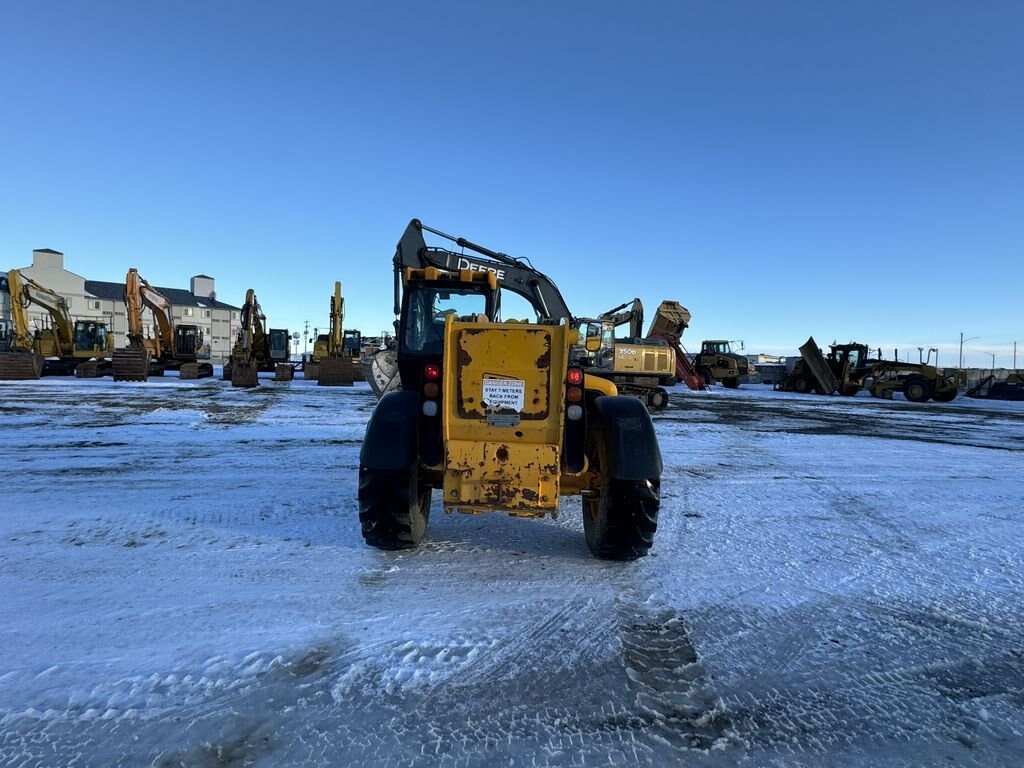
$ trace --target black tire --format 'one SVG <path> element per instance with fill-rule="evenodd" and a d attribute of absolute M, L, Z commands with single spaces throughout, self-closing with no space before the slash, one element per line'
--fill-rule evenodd
<path fill-rule="evenodd" d="M 813 380 L 809 377 L 805 375 L 797 376 L 793 383 L 793 390 L 798 393 L 805 394 L 814 392 L 816 390 L 816 386 Z"/>
<path fill-rule="evenodd" d="M 844 396 L 851 397 L 856 396 L 861 389 L 859 385 L 853 384 L 848 384 L 840 387 L 840 394 Z"/>
<path fill-rule="evenodd" d="M 925 402 L 931 398 L 933 391 L 932 383 L 923 377 L 915 375 L 907 378 L 903 383 L 902 390 L 905 398 L 909 401 L 917 403 L 921 403 Z"/>
<path fill-rule="evenodd" d="M 644 480 L 625 480 L 613 478 L 607 470 L 608 466 L 605 441 L 598 435 L 595 453 L 602 477 L 600 492 L 583 495 L 583 517 L 585 537 L 589 548 L 594 555 L 602 559 L 628 561 L 647 555 L 656 532 L 660 500 L 660 478 Z"/>
<path fill-rule="evenodd" d="M 699 372 L 706 386 L 711 386 L 715 380 L 710 368 L 706 367 L 702 367 Z"/>
<path fill-rule="evenodd" d="M 933 399 L 937 402 L 945 403 L 953 401 L 957 395 L 957 391 L 956 388 L 942 391 L 937 391 L 933 393 Z"/>
<path fill-rule="evenodd" d="M 358 494 L 362 534 L 367 544 L 382 549 L 390 550 L 409 549 L 417 547 L 421 541 L 428 523 L 431 497 L 431 488 L 419 482 L 418 465 L 408 469 L 392 470 L 378 470 L 360 466 Z"/>
<path fill-rule="evenodd" d="M 725 378 L 721 380 L 724 387 L 734 389 L 738 387 L 740 382 L 738 376 L 733 378 Z"/>

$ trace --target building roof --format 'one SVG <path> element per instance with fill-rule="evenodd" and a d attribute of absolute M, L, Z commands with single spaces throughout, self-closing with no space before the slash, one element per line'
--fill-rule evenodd
<path fill-rule="evenodd" d="M 65 255 L 61 252 L 47 248 L 38 248 L 33 250 L 33 252 L 45 253 L 61 255 Z"/>
<path fill-rule="evenodd" d="M 155 290 L 162 294 L 175 306 L 186 306 L 239 311 L 239 307 L 205 297 L 197 297 L 187 290 L 154 286 Z M 124 301 L 125 284 L 121 282 L 115 282 L 86 280 L 84 287 L 86 292 L 97 298 L 118 301 Z"/>

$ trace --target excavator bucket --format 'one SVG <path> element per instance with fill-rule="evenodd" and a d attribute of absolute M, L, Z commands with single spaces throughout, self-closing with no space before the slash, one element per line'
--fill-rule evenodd
<path fill-rule="evenodd" d="M 0 354 L 0 380 L 32 380 L 41 378 L 45 358 L 35 353 L 27 352 L 5 352 Z"/>
<path fill-rule="evenodd" d="M 147 381 L 149 373 L 150 357 L 149 351 L 145 349 L 124 348 L 116 350 L 113 355 L 113 375 L 114 381 Z"/>
<path fill-rule="evenodd" d="M 206 362 L 187 362 L 180 365 L 179 372 L 179 378 L 183 380 L 191 380 L 209 377 L 213 376 L 213 364 Z"/>
<path fill-rule="evenodd" d="M 75 374 L 76 378 L 97 378 L 111 373 L 110 365 L 106 360 L 101 361 L 91 360 L 79 362 L 75 367 Z"/>
<path fill-rule="evenodd" d="M 389 349 L 378 351 L 369 361 L 366 379 L 379 398 L 388 392 L 401 388 L 397 358 L 397 351 Z"/>
<path fill-rule="evenodd" d="M 354 380 L 354 365 L 351 357 L 326 357 L 320 361 L 320 366 L 318 386 L 353 386 Z"/>
<path fill-rule="evenodd" d="M 258 386 L 258 369 L 255 363 L 247 362 L 233 362 L 231 370 L 231 382 L 233 387 L 240 387 L 249 388 Z"/>
<path fill-rule="evenodd" d="M 278 363 L 275 367 L 275 381 L 292 381 L 294 378 L 294 366 L 284 363 Z"/>

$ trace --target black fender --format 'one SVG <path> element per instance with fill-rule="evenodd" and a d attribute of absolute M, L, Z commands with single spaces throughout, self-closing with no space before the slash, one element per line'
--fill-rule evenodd
<path fill-rule="evenodd" d="M 377 404 L 368 422 L 360 453 L 360 466 L 381 470 L 408 469 L 416 460 L 416 446 L 419 400 L 418 393 L 414 391 L 401 390 L 386 393 Z"/>
<path fill-rule="evenodd" d="M 613 479 L 638 480 L 660 478 L 663 470 L 663 463 L 653 423 L 645 404 L 638 398 L 623 396 L 601 396 L 594 399 L 594 405 L 607 447 L 607 456 L 610 465 L 607 469 Z"/>

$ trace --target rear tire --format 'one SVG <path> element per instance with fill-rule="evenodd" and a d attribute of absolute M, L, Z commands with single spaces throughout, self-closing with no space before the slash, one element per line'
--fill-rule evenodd
<path fill-rule="evenodd" d="M 602 559 L 629 561 L 647 555 L 653 543 L 660 505 L 660 479 L 630 480 L 612 478 L 608 470 L 608 457 L 604 439 L 600 435 L 597 440 L 597 457 L 602 477 L 599 493 L 583 495 L 583 519 L 586 541 L 592 553 Z"/>
<path fill-rule="evenodd" d="M 938 391 L 933 394 L 933 399 L 937 402 L 945 403 L 953 401 L 957 395 L 957 389 L 949 389 L 951 390 Z"/>
<path fill-rule="evenodd" d="M 391 470 L 379 470 L 361 466 L 358 493 L 362 534 L 367 544 L 382 549 L 390 550 L 409 549 L 417 547 L 422 539 L 428 523 L 432 489 L 419 481 L 418 464 L 407 469 Z"/>
<path fill-rule="evenodd" d="M 930 382 L 922 376 L 909 376 L 904 382 L 902 390 L 905 398 L 911 402 L 922 403 L 931 398 L 933 390 Z"/>
<path fill-rule="evenodd" d="M 732 389 L 739 387 L 739 378 L 726 378 L 721 380 L 724 387 Z"/>
<path fill-rule="evenodd" d="M 815 391 L 816 387 L 813 381 L 810 377 L 803 375 L 796 377 L 793 383 L 793 390 L 798 393 L 805 394 L 811 393 Z"/>

